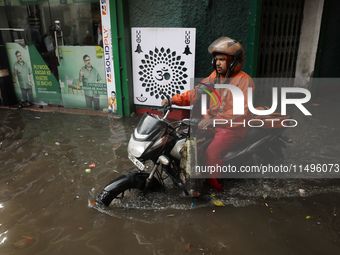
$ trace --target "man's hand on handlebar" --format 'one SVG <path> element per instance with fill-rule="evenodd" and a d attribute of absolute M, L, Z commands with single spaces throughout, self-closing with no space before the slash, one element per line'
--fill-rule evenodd
<path fill-rule="evenodd" d="M 169 103 L 171 106 L 173 103 L 172 99 L 171 98 L 168 102 L 168 99 L 163 99 L 161 103 L 161 105 L 162 107 L 167 104 Z M 169 102 L 170 100 L 170 104 Z"/>
<path fill-rule="evenodd" d="M 212 127 L 214 123 L 214 119 L 204 119 L 200 121 L 198 125 L 198 128 L 201 129 L 207 129 L 208 127 Z"/>

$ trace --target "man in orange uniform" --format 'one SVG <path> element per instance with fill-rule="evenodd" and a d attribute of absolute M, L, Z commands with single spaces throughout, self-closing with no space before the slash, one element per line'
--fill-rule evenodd
<path fill-rule="evenodd" d="M 220 88 L 216 90 L 222 100 L 216 104 L 211 100 L 206 114 L 197 126 L 202 129 L 206 129 L 213 126 L 215 119 L 220 119 L 229 120 L 225 126 L 219 124 L 214 130 L 215 135 L 204 156 L 204 162 L 206 166 L 214 166 L 218 165 L 223 166 L 223 157 L 236 145 L 244 138 L 248 130 L 246 123 L 250 118 L 251 114 L 248 108 L 247 97 L 248 99 L 248 88 L 252 87 L 254 92 L 254 84 L 250 76 L 241 70 L 244 60 L 244 50 L 240 43 L 227 37 L 221 37 L 213 42 L 208 48 L 208 52 L 214 56 L 213 63 L 214 72 L 208 77 L 201 82 L 212 82 L 215 84 L 228 84 L 236 86 L 242 91 L 245 99 L 244 108 L 244 115 L 233 115 L 233 97 L 230 91 L 225 88 Z M 173 96 L 170 101 L 170 104 L 175 104 L 181 106 L 187 106 L 196 102 L 198 85 L 197 87 L 182 94 Z M 224 191 L 216 178 L 208 179 L 208 183 L 213 186 L 219 191 Z M 167 103 L 166 99 L 162 101 L 162 106 Z M 231 121 L 236 124 L 230 125 Z M 215 175 L 214 177 L 219 177 Z"/>

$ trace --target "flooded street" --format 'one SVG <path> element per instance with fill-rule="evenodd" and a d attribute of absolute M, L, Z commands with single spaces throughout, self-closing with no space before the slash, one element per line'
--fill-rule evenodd
<path fill-rule="evenodd" d="M 139 254 L 340 254 L 340 179 L 230 179 L 226 192 L 215 196 L 227 206 L 219 207 L 212 205 L 210 193 L 198 199 L 188 198 L 171 186 L 166 192 L 149 194 L 142 200 L 138 198 L 116 205 L 104 210 L 93 208 L 90 203 L 108 182 L 122 173 L 133 170 L 135 166 L 128 160 L 126 151 L 129 138 L 140 117 L 117 119 L 106 116 L 94 116 L 24 110 L 0 109 L 0 254 Z M 340 100 L 335 96 L 315 100 L 308 107 L 314 116 L 306 117 L 297 113 L 295 117 L 299 122 L 298 127 L 289 129 L 285 134 L 294 140 L 294 144 L 288 144 L 282 164 L 330 164 L 340 164 Z M 299 189 L 305 190 L 305 196 L 300 196 Z"/>

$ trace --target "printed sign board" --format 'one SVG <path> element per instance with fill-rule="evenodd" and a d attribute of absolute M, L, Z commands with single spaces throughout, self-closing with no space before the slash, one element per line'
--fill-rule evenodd
<path fill-rule="evenodd" d="M 61 62 L 58 68 L 59 74 L 59 81 L 61 89 L 62 99 L 64 107 L 89 109 L 102 110 L 103 108 L 107 108 L 108 104 L 103 56 L 103 49 L 99 46 L 60 46 Z"/>
<path fill-rule="evenodd" d="M 180 94 L 190 89 L 190 79 L 194 77 L 195 41 L 195 28 L 132 28 L 132 48 L 133 72 L 134 94 L 134 103 L 138 105 L 156 106 L 160 106 L 161 100 L 165 98 L 163 92 L 171 97 L 176 94 Z"/>
<path fill-rule="evenodd" d="M 27 101 L 38 104 L 60 104 L 60 91 L 59 84 L 46 64 L 36 49 L 33 45 L 23 47 L 23 46 L 17 43 L 6 43 L 6 48 L 15 90 L 16 96 L 19 101 Z"/>
<path fill-rule="evenodd" d="M 107 87 L 108 103 L 108 107 L 110 112 L 117 112 L 116 92 L 115 81 L 114 69 L 112 44 L 111 31 L 110 8 L 108 0 L 103 0 L 100 2 L 101 8 L 102 30 L 101 35 L 102 33 L 103 46 L 104 54 L 105 76 Z"/>

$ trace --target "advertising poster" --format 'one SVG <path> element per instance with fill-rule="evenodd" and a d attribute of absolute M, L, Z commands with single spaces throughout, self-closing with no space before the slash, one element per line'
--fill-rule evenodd
<path fill-rule="evenodd" d="M 116 113 L 117 111 L 116 93 L 115 82 L 114 69 L 112 49 L 111 27 L 110 12 L 109 1 L 104 0 L 100 2 L 101 6 L 102 33 L 101 31 L 102 37 L 104 50 L 105 76 L 107 86 L 108 104 L 109 111 Z"/>
<path fill-rule="evenodd" d="M 33 75 L 37 98 L 37 102 L 40 104 L 52 104 L 61 105 L 60 90 L 59 82 L 56 79 L 37 50 L 33 44 L 28 47 L 30 55 L 32 67 L 32 71 Z"/>
<path fill-rule="evenodd" d="M 176 94 L 180 94 L 190 89 L 190 79 L 194 77 L 195 41 L 195 28 L 132 28 L 132 49 L 134 96 L 134 103 L 138 105 L 156 106 L 160 106 L 161 100 L 165 98 L 162 92 L 172 97 Z"/>
<path fill-rule="evenodd" d="M 19 101 L 28 101 L 32 103 L 36 103 L 38 102 L 35 82 L 34 84 L 33 74 L 28 47 L 23 47 L 17 43 L 6 43 L 6 48 L 9 62 L 10 66 L 10 71 L 12 75 L 13 80 L 13 84 L 15 88 L 15 92 L 16 96 Z"/>
<path fill-rule="evenodd" d="M 61 46 L 59 47 L 61 54 L 61 62 L 58 68 L 59 74 L 59 80 L 62 97 L 63 107 L 101 110 L 108 107 L 107 92 L 103 56 L 103 48 L 99 46 Z"/>

